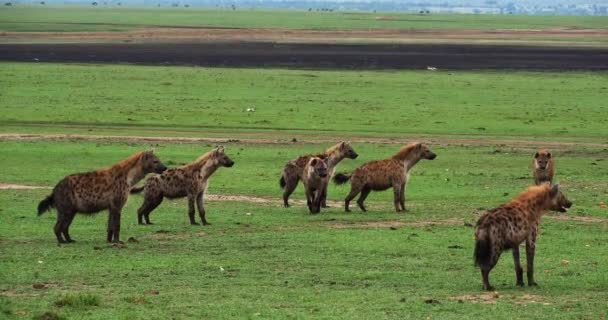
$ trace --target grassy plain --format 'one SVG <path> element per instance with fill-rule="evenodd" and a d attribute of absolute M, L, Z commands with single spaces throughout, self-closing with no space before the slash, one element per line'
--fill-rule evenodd
<path fill-rule="evenodd" d="M 392 13 L 313 12 L 266 10 L 224 10 L 185 8 L 117 8 L 16 6 L 0 8 L 0 31 L 70 32 L 75 31 L 122 31 L 145 27 L 217 27 L 240 28 L 274 28 L 328 30 L 402 29 L 548 29 L 555 28 L 596 29 L 606 29 L 608 18 L 600 16 L 581 17 L 573 16 L 537 16 L 505 15 L 453 15 L 439 14 L 427 15 Z"/>
<path fill-rule="evenodd" d="M 279 133 L 289 140 L 293 134 L 324 134 L 376 137 L 462 136 L 568 140 L 607 142 L 604 129 L 608 124 L 608 99 L 608 74 L 601 72 L 561 72 L 427 71 L 332 71 L 265 69 L 220 69 L 189 67 L 155 67 L 120 65 L 82 65 L 2 63 L 0 80 L 1 132 L 73 132 L 95 133 L 99 130 L 124 134 L 164 135 L 171 136 L 183 132 L 195 136 L 209 132 L 240 133 Z M 255 107 L 255 112 L 245 112 L 248 107 Z"/>
<path fill-rule="evenodd" d="M 137 226 L 135 213 L 142 196 L 131 196 L 122 218 L 123 238 L 138 239 L 119 248 L 103 243 L 107 213 L 75 219 L 71 232 L 78 243 L 57 247 L 52 232 L 55 213 L 35 216 L 35 206 L 50 190 L 0 190 L 0 317 L 28 319 L 48 312 L 67 319 L 200 318 L 392 318 L 477 319 L 491 316 L 498 319 L 592 319 L 606 317 L 608 261 L 604 252 L 608 241 L 606 129 L 606 73 L 466 72 L 272 70 L 2 63 L 0 77 L 0 132 L 32 134 L 62 133 L 157 136 L 239 138 L 243 141 L 224 143 L 236 166 L 219 170 L 210 182 L 210 194 L 257 196 L 264 201 L 207 201 L 210 227 L 187 226 L 184 200 L 165 201 L 152 215 L 154 226 Z M 391 192 L 375 193 L 368 198 L 370 213 L 344 213 L 340 204 L 349 187 L 330 187 L 331 208 L 316 216 L 308 215 L 301 201 L 288 210 L 279 206 L 278 178 L 283 164 L 295 156 L 328 148 L 327 139 L 352 138 L 360 158 L 342 162 L 339 171 L 348 171 L 369 160 L 388 157 L 399 147 L 390 138 L 433 139 L 437 160 L 421 162 L 413 172 L 407 195 L 408 213 L 396 215 L 391 208 Z M 529 168 L 534 149 L 553 142 L 558 168 L 557 179 L 575 205 L 568 215 L 550 214 L 544 218 L 536 258 L 537 288 L 515 288 L 511 254 L 505 253 L 491 277 L 499 294 L 484 294 L 472 261 L 473 225 L 481 211 L 508 201 L 532 181 Z M 104 167 L 152 144 L 144 141 L 66 139 L 0 140 L 0 183 L 52 186 L 66 174 Z M 210 143 L 183 143 L 153 142 L 160 159 L 173 166 L 188 162 L 214 146 Z M 301 186 L 292 198 L 303 200 Z M 255 143 L 245 143 L 249 137 L 261 140 Z M 455 137 L 471 143 L 453 143 Z"/>

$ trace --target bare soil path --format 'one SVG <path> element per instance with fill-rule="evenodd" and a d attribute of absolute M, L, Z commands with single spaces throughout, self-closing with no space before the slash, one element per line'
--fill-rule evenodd
<path fill-rule="evenodd" d="M 551 141 L 519 139 L 503 139 L 474 137 L 468 138 L 464 137 L 440 137 L 406 138 L 395 138 L 344 136 L 328 135 L 291 135 L 284 133 L 254 133 L 238 134 L 230 133 L 231 137 L 227 138 L 213 137 L 181 137 L 159 136 L 104 135 L 84 134 L 33 134 L 11 133 L 0 133 L 0 140 L 80 140 L 148 143 L 152 144 L 157 143 L 207 143 L 216 144 L 237 142 L 247 144 L 259 144 L 263 145 L 305 143 L 333 143 L 338 140 L 345 140 L 355 143 L 395 144 L 400 145 L 415 142 L 420 142 L 442 146 L 497 146 L 524 149 L 536 149 L 540 146 L 557 150 L 572 150 L 583 147 L 597 149 L 608 149 L 608 143 L 577 142 L 561 141 Z M 297 136 L 296 142 L 291 141 L 293 136 Z"/>

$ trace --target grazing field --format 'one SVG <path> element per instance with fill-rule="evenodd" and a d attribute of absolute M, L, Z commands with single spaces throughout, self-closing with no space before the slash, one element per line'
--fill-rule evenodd
<path fill-rule="evenodd" d="M 110 65 L 18 64 L 4 62 L 0 79 L 1 132 L 75 132 L 94 133 L 101 130 L 127 134 L 162 135 L 179 135 L 184 132 L 189 136 L 205 135 L 209 132 L 222 132 L 225 136 L 241 133 L 276 134 L 283 140 L 291 140 L 294 134 L 332 135 L 401 138 L 427 136 L 465 136 L 483 139 L 489 136 L 514 139 L 568 140 L 607 142 L 604 129 L 608 123 L 608 101 L 604 98 L 608 93 L 608 72 L 553 72 L 437 71 L 329 71 L 266 69 L 228 69 Z M 254 107 L 256 112 L 246 112 L 249 107 Z"/>
<path fill-rule="evenodd" d="M 1 63 L 0 82 L 0 310 L 0 317 L 27 319 L 42 316 L 70 319 L 147 318 L 394 318 L 475 319 L 572 318 L 591 319 L 606 317 L 608 260 L 604 252 L 608 243 L 606 103 L 606 72 L 390 71 L 341 71 L 78 65 Z M 122 235 L 125 245 L 105 244 L 106 213 L 76 217 L 70 231 L 77 243 L 58 246 L 52 231 L 55 211 L 36 217 L 35 207 L 57 181 L 67 174 L 106 167 L 135 152 L 152 147 L 166 166 L 177 166 L 191 161 L 217 144 L 223 144 L 236 165 L 220 169 L 211 177 L 207 206 L 208 227 L 187 225 L 186 200 L 166 200 L 150 215 L 155 225 L 138 226 L 135 213 L 143 198 L 133 194 L 122 214 Z M 294 192 L 291 209 L 281 207 L 278 179 L 285 162 L 301 154 L 319 152 L 340 140 L 350 140 L 360 157 L 342 162 L 337 170 L 348 172 L 368 161 L 392 156 L 403 142 L 424 141 L 438 156 L 434 161 L 422 161 L 414 168 L 406 196 L 407 213 L 394 213 L 391 191 L 370 194 L 368 213 L 344 213 L 342 200 L 350 188 L 329 185 L 329 208 L 318 215 L 308 215 L 301 186 Z M 474 225 L 483 210 L 505 203 L 533 182 L 530 165 L 535 150 L 548 146 L 557 159 L 556 179 L 575 206 L 566 214 L 549 213 L 543 218 L 535 262 L 538 287 L 516 288 L 511 253 L 505 252 L 490 277 L 498 292 L 482 292 L 479 271 L 472 263 Z M 9 185 L 43 187 L 39 189 L 13 189 Z"/>
<path fill-rule="evenodd" d="M 0 31 L 70 32 L 77 31 L 123 31 L 136 28 L 151 27 L 211 27 L 234 28 L 273 28 L 331 30 L 384 29 L 536 29 L 571 28 L 606 29 L 608 18 L 600 16 L 595 17 L 559 16 L 485 15 L 452 15 L 440 14 L 426 15 L 395 13 L 307 12 L 297 11 L 259 10 L 222 10 L 186 8 L 120 8 L 54 7 L 17 6 L 9 8 L 0 8 Z"/>

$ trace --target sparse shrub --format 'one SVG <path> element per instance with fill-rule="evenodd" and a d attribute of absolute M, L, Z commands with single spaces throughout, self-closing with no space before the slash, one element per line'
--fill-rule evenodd
<path fill-rule="evenodd" d="M 64 307 L 66 306 L 70 307 L 81 308 L 93 306 L 98 306 L 100 303 L 100 299 L 97 295 L 89 294 L 69 294 L 63 296 L 54 302 L 57 307 Z"/>
<path fill-rule="evenodd" d="M 41 314 L 33 317 L 34 320 L 61 320 L 66 318 L 60 316 L 56 313 L 51 311 L 48 311 Z"/>

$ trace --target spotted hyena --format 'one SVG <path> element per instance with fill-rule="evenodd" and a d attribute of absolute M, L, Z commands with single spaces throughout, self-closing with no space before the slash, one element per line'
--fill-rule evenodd
<path fill-rule="evenodd" d="M 489 274 L 497 262 L 502 252 L 512 248 L 514 260 L 517 285 L 523 287 L 523 271 L 520 264 L 519 251 L 519 246 L 524 240 L 526 244 L 527 272 L 528 286 L 535 286 L 533 265 L 538 228 L 542 212 L 546 210 L 565 212 L 573 205 L 560 190 L 558 185 L 542 184 L 530 187 L 508 203 L 497 208 L 488 211 L 478 220 L 475 235 L 476 240 L 474 254 L 476 266 L 480 266 L 484 290 L 494 290 L 489 281 Z"/>
<path fill-rule="evenodd" d="M 328 168 L 328 174 L 330 178 L 334 173 L 336 167 L 344 158 L 355 159 L 359 156 L 352 147 L 350 143 L 346 142 L 341 142 L 326 150 L 322 153 L 317 155 L 307 155 L 301 156 L 296 159 L 289 161 L 284 168 L 279 182 L 282 189 L 284 190 L 283 197 L 284 206 L 289 207 L 288 199 L 295 189 L 303 176 L 304 168 L 311 158 L 312 157 L 317 157 L 326 160 Z M 326 207 L 326 196 L 327 188 L 326 186 L 322 196 L 321 203 L 322 207 Z"/>
<path fill-rule="evenodd" d="M 195 201 L 198 209 L 200 218 L 203 225 L 209 225 L 205 217 L 205 211 L 203 203 L 204 195 L 208 186 L 208 178 L 220 167 L 231 167 L 235 164 L 225 153 L 223 148 L 220 147 L 206 153 L 193 162 L 181 167 L 169 169 L 159 175 L 151 176 L 142 187 L 132 189 L 130 193 L 138 193 L 144 190 L 144 202 L 138 210 L 138 224 L 144 224 L 144 218 L 146 224 L 152 224 L 149 215 L 162 202 L 165 197 L 170 199 L 188 197 L 188 213 L 191 225 L 195 225 L 199 224 L 195 220 Z"/>
<path fill-rule="evenodd" d="M 66 243 L 73 242 L 68 230 L 77 212 L 78 213 L 92 214 L 107 209 L 109 210 L 109 217 L 107 235 L 107 242 L 119 242 L 121 211 L 128 198 L 130 188 L 140 180 L 148 173 L 162 173 L 166 168 L 151 150 L 137 153 L 109 168 L 90 172 L 70 175 L 62 179 L 54 188 L 51 194 L 38 204 L 38 216 L 54 207 L 57 211 L 57 221 L 54 228 L 55 235 L 59 243 Z"/>
<path fill-rule="evenodd" d="M 320 211 L 322 198 L 328 183 L 328 167 L 326 161 L 318 157 L 311 157 L 309 161 L 304 168 L 304 171 L 302 179 L 303 184 L 304 184 L 308 207 L 311 213 L 319 213 Z"/>
<path fill-rule="evenodd" d="M 547 182 L 552 183 L 555 170 L 555 163 L 551 153 L 547 149 L 542 149 L 535 153 L 533 163 L 533 172 L 536 185 Z"/>
<path fill-rule="evenodd" d="M 351 182 L 351 190 L 345 200 L 345 210 L 350 213 L 349 204 L 351 200 L 361 193 L 357 203 L 362 211 L 367 211 L 364 205 L 365 200 L 371 191 L 381 191 L 386 190 L 392 187 L 394 192 L 394 205 L 397 212 L 405 210 L 405 191 L 411 168 L 423 159 L 432 160 L 436 158 L 436 154 L 431 151 L 426 145 L 418 143 L 414 143 L 402 147 L 399 152 L 389 159 L 374 161 L 369 162 L 354 170 L 350 176 L 340 173 L 334 177 L 334 182 L 338 184 L 343 184 L 350 180 Z"/>

